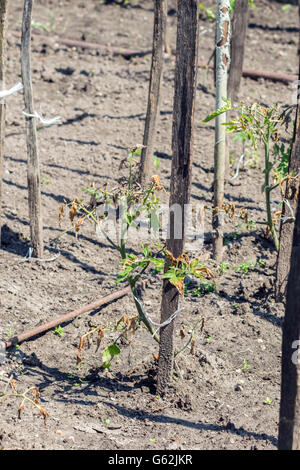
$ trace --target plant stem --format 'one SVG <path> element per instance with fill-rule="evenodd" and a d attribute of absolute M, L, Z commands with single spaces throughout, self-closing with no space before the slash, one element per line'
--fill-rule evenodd
<path fill-rule="evenodd" d="M 140 303 L 136 300 L 137 296 L 137 294 L 135 286 L 135 282 L 137 282 L 129 278 L 129 283 L 131 288 L 132 294 L 133 292 L 135 304 L 139 314 L 139 317 L 143 322 L 157 343 L 159 343 L 159 338 L 156 333 L 154 336 L 154 331 L 144 312 L 142 307 Z"/>
<path fill-rule="evenodd" d="M 269 127 L 266 137 L 264 138 L 265 160 L 265 194 L 266 200 L 267 218 L 270 229 L 273 239 L 276 251 L 279 251 L 279 241 L 276 232 L 274 224 L 272 218 L 270 198 L 271 187 L 270 189 L 269 185 L 270 167 L 269 163 L 270 147 L 269 149 L 271 133 Z"/>

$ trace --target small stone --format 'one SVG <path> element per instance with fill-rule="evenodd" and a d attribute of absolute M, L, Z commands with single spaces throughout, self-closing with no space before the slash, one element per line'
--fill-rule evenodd
<path fill-rule="evenodd" d="M 237 383 L 234 389 L 236 391 L 242 391 L 243 390 L 243 386 L 242 388 L 241 384 L 238 383 L 238 385 Z"/>

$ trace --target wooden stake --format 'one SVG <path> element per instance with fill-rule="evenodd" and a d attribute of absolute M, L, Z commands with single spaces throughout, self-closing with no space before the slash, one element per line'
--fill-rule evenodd
<path fill-rule="evenodd" d="M 7 8 L 8 0 L 0 0 L 0 90 L 5 89 L 5 78 L 6 56 L 6 26 Z M 0 246 L 1 244 L 1 231 L 2 225 L 1 221 L 2 213 L 2 202 L 3 180 L 4 156 L 4 149 L 5 127 L 5 104 L 3 98 L 0 103 Z"/>
<path fill-rule="evenodd" d="M 231 51 L 231 61 L 228 79 L 228 98 L 229 96 L 234 103 L 237 100 L 243 71 L 244 51 L 248 22 L 248 10 L 249 0 L 239 0 L 235 2 L 235 7 L 232 26 Z"/>
<path fill-rule="evenodd" d="M 298 200 L 298 204 L 291 254 L 291 263 L 287 291 L 287 299 L 283 331 L 282 353 L 281 392 L 278 446 L 279 450 L 300 450 L 300 357 L 299 353 L 300 343 L 300 291 L 299 287 L 300 283 L 300 201 Z"/>
<path fill-rule="evenodd" d="M 152 61 L 150 77 L 147 112 L 145 125 L 143 143 L 144 147 L 141 154 L 140 172 L 139 176 L 140 184 L 144 186 L 151 181 L 151 168 L 153 163 L 152 160 L 157 116 L 159 112 L 160 104 L 160 100 L 161 80 L 163 67 L 164 53 L 166 38 L 167 4 L 167 0 L 155 0 L 154 5 L 154 17 Z"/>
<path fill-rule="evenodd" d="M 191 183 L 191 175 L 193 148 L 193 137 L 194 105 L 196 89 L 198 46 L 198 32 L 199 0 L 178 0 L 178 15 L 176 61 L 175 78 L 175 91 L 173 113 L 172 148 L 172 163 L 170 197 L 169 236 L 167 240 L 167 248 L 176 258 L 183 254 L 185 230 L 185 205 L 189 202 Z M 170 383 L 174 358 L 173 341 L 174 320 L 160 329 L 160 340 L 157 383 L 157 393 L 162 396 Z M 161 312 L 161 323 L 168 320 L 178 307 L 179 294 L 177 288 L 165 279 L 163 285 Z M 166 257 L 165 269 L 167 270 L 172 262 L 171 257 Z M 181 214 L 171 212 L 176 204 Z"/>
<path fill-rule="evenodd" d="M 277 269 L 275 287 L 275 298 L 277 302 L 281 302 L 285 300 L 286 296 L 287 285 L 290 266 L 295 221 L 293 217 L 296 211 L 299 191 L 299 181 L 291 178 L 290 180 L 287 180 L 285 195 L 285 199 L 289 204 L 289 208 L 284 201 L 282 209 L 282 217 L 289 217 L 285 222 L 281 222 L 280 231 L 280 243 L 277 261 Z M 300 112 L 299 108 L 300 90 L 300 36 L 299 34 L 298 45 L 299 67 L 299 74 L 297 90 L 297 111 L 294 132 L 294 138 L 289 165 L 289 173 L 295 175 L 299 175 L 300 171 Z M 300 22 L 300 5 L 299 7 L 299 24 Z"/>
<path fill-rule="evenodd" d="M 224 190 L 226 165 L 226 141 L 225 126 L 221 124 L 226 123 L 226 112 L 216 117 L 215 134 L 214 172 L 214 203 L 212 224 L 213 228 L 213 255 L 218 264 L 222 260 L 223 252 L 224 209 L 223 211 Z M 230 0 L 218 0 L 217 34 L 216 49 L 216 110 L 222 108 L 225 104 L 223 98 L 227 99 L 227 72 L 230 58 L 229 55 L 230 33 L 230 16 L 229 14 Z"/>
<path fill-rule="evenodd" d="M 33 257 L 43 257 L 43 251 L 42 223 L 41 202 L 40 173 L 37 141 L 36 124 L 36 117 L 26 117 L 26 134 L 28 161 L 27 168 L 28 192 L 29 211 L 30 227 L 31 245 L 33 249 Z M 21 69 L 24 88 L 24 94 L 25 112 L 28 114 L 34 114 L 34 110 L 31 75 L 31 21 L 33 0 L 25 0 L 24 5 L 22 28 L 21 51 Z"/>

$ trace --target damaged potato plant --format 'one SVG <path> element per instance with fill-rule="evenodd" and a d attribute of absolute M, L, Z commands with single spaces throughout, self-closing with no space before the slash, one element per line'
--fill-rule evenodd
<path fill-rule="evenodd" d="M 286 181 L 291 178 L 298 178 L 298 176 L 288 172 L 288 168 L 292 142 L 292 137 L 286 146 L 283 142 L 279 145 L 279 140 L 280 126 L 285 125 L 287 132 L 291 119 L 291 113 L 294 108 L 288 108 L 284 111 L 280 112 L 277 105 L 268 108 L 256 103 L 250 106 L 240 105 L 238 117 L 225 124 L 229 133 L 237 133 L 242 136 L 242 139 L 249 142 L 254 151 L 258 151 L 263 147 L 264 159 L 264 183 L 261 187 L 265 194 L 267 217 L 267 224 L 266 237 L 271 233 L 276 250 L 279 251 L 279 241 L 276 229 L 276 223 L 280 218 L 282 214 L 281 208 L 284 197 L 284 191 L 283 186 Z M 278 209 L 272 216 L 271 205 L 271 192 L 278 187 L 281 198 Z"/>
<path fill-rule="evenodd" d="M 157 194 L 165 190 L 161 184 L 159 176 L 154 174 L 148 187 L 144 188 L 138 183 L 138 173 L 139 159 L 142 146 L 135 146 L 121 163 L 120 170 L 125 168 L 127 174 L 119 179 L 116 187 L 109 191 L 107 183 L 101 190 L 95 187 L 82 189 L 91 197 L 87 205 L 83 199 L 75 199 L 59 209 L 59 220 L 61 224 L 63 214 L 69 208 L 69 216 L 77 236 L 84 221 L 91 221 L 96 226 L 96 232 L 104 237 L 108 242 L 120 255 L 120 270 L 117 277 L 116 284 L 128 281 L 138 314 L 129 318 L 123 315 L 116 323 L 115 329 L 119 332 L 117 339 L 104 350 L 102 357 L 102 367 L 108 370 L 112 358 L 120 354 L 118 343 L 124 339 L 130 330 L 133 334 L 141 323 L 148 329 L 155 341 L 160 342 L 156 323 L 152 322 L 139 298 L 138 285 L 142 280 L 167 278 L 178 290 L 180 294 L 184 295 L 184 277 L 193 276 L 200 279 L 207 276 L 213 279 L 211 271 L 196 259 L 190 260 L 187 254 L 183 254 L 179 259 L 175 258 L 166 248 L 160 221 L 160 200 Z M 77 364 L 82 360 L 82 351 L 86 340 L 90 341 L 91 336 L 97 333 L 97 351 L 108 326 L 102 326 L 92 329 L 81 337 L 77 358 Z M 129 240 L 141 239 L 141 254 L 133 254 L 129 246 Z M 165 257 L 169 257 L 171 261 L 167 270 L 163 272 L 165 264 Z M 153 243 L 144 243 L 143 238 L 151 239 Z"/>
<path fill-rule="evenodd" d="M 17 392 L 17 383 L 15 379 L 11 376 L 9 379 L 5 389 L 2 393 L 0 390 L 0 398 L 2 398 L 4 404 L 10 397 L 16 398 L 20 398 L 21 400 L 19 404 L 18 413 L 18 418 L 20 419 L 26 403 L 31 404 L 34 408 L 38 409 L 40 413 L 43 417 L 45 422 L 49 415 L 48 411 L 39 403 L 40 393 L 38 387 L 34 386 L 29 388 L 23 392 Z M 7 389 L 10 388 L 11 392 Z"/>
<path fill-rule="evenodd" d="M 224 100 L 225 105 L 205 118 L 202 122 L 207 122 L 228 111 L 238 111 L 237 117 L 224 124 L 228 133 L 236 134 L 240 140 L 251 147 L 253 152 L 258 156 L 262 148 L 264 155 L 264 182 L 262 186 L 262 190 L 265 194 L 267 217 L 267 223 L 266 236 L 272 235 L 274 245 L 277 251 L 279 250 L 279 241 L 276 229 L 276 222 L 281 219 L 282 211 L 282 203 L 284 199 L 284 184 L 290 179 L 298 179 L 299 175 L 295 175 L 288 171 L 289 162 L 292 144 L 292 136 L 286 145 L 280 137 L 280 132 L 284 124 L 287 132 L 291 123 L 294 124 L 291 117 L 294 107 L 289 107 L 281 113 L 277 105 L 270 107 L 266 107 L 256 103 L 249 105 L 242 104 L 237 108 L 232 108 L 230 100 Z M 281 201 L 277 204 L 278 209 L 272 216 L 271 203 L 276 204 L 271 199 L 271 192 L 278 188 Z M 292 211 L 289 218 L 294 218 Z"/>

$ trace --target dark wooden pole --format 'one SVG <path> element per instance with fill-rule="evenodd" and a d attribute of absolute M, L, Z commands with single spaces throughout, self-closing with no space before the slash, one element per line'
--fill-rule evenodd
<path fill-rule="evenodd" d="M 189 202 L 191 183 L 191 174 L 193 150 L 193 136 L 194 106 L 196 90 L 198 47 L 198 32 L 199 0 L 178 0 L 178 16 L 177 37 L 174 104 L 173 109 L 172 150 L 172 161 L 170 198 L 169 235 L 167 241 L 167 248 L 176 259 L 183 253 L 185 229 L 185 205 Z M 157 384 L 157 393 L 163 395 L 170 384 L 174 358 L 173 341 L 174 321 L 160 329 L 160 339 Z M 176 287 L 165 279 L 163 285 L 161 312 L 161 323 L 166 322 L 178 307 L 179 292 Z M 181 214 L 171 212 L 175 205 L 180 208 Z M 167 256 L 165 270 L 169 267 L 172 260 Z"/>
<path fill-rule="evenodd" d="M 167 4 L 167 0 L 154 0 L 154 16 L 153 39 L 153 47 L 148 99 L 147 113 L 145 123 L 143 143 L 144 147 L 141 154 L 140 172 L 139 177 L 141 185 L 144 186 L 151 181 L 151 172 L 153 151 L 157 117 L 159 112 L 160 104 L 160 98 L 161 82 L 163 67 L 164 53 L 166 38 Z"/>
<path fill-rule="evenodd" d="M 282 354 L 281 393 L 279 431 L 278 444 L 279 450 L 300 450 L 300 355 L 299 351 L 300 345 L 300 248 L 300 202 L 298 198 L 298 205 L 292 247 L 291 266 L 288 280 L 286 309 L 283 330 Z"/>
<path fill-rule="evenodd" d="M 275 290 L 275 298 L 277 302 L 284 301 L 286 296 L 286 292 L 289 272 L 290 268 L 290 260 L 292 248 L 295 221 L 293 216 L 296 210 L 299 186 L 299 182 L 293 178 L 287 181 L 285 194 L 285 198 L 288 202 L 290 207 L 284 202 L 283 205 L 282 216 L 288 219 L 282 219 L 280 230 L 280 243 L 278 256 L 277 260 Z M 299 63 L 299 76 L 297 88 L 297 109 L 294 132 L 294 138 L 289 165 L 289 173 L 295 175 L 299 175 L 300 169 L 300 114 L 299 110 L 300 88 L 300 34 L 299 37 L 298 49 Z M 300 22 L 300 5 L 299 7 L 299 24 Z"/>
<path fill-rule="evenodd" d="M 43 257 L 43 244 L 41 202 L 40 174 L 38 148 L 37 144 L 36 121 L 36 117 L 26 117 L 26 134 L 28 161 L 27 166 L 28 193 L 29 211 L 30 227 L 31 245 L 33 249 L 33 257 Z M 25 112 L 28 114 L 34 114 L 34 110 L 31 75 L 31 24 L 33 0 L 25 0 L 24 5 L 22 28 L 21 51 L 21 69 L 24 88 L 24 94 Z"/>
<path fill-rule="evenodd" d="M 233 18 L 232 26 L 231 49 L 231 61 L 228 79 L 228 97 L 231 98 L 232 102 L 237 102 L 243 70 L 244 53 L 246 36 L 248 24 L 248 7 L 249 3 L 248 0 L 239 0 L 235 2 L 235 8 Z"/>
<path fill-rule="evenodd" d="M 6 26 L 7 8 L 8 0 L 0 0 L 0 90 L 5 89 L 5 78 L 6 56 Z M 5 126 L 5 107 L 4 98 L 0 102 L 0 246 L 1 244 L 1 232 L 2 224 L 1 220 L 2 214 L 2 202 L 3 180 L 4 156 L 4 148 Z"/>

